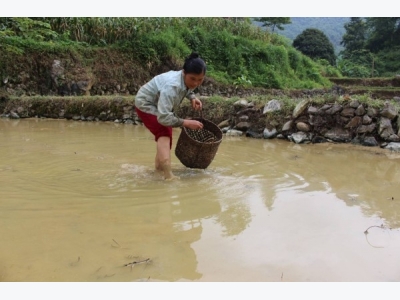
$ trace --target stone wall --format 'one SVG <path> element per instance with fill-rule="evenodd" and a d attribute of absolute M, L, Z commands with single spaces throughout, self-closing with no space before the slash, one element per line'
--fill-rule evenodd
<path fill-rule="evenodd" d="M 348 96 L 339 103 L 327 103 L 318 106 L 309 99 L 301 100 L 289 116 L 269 117 L 278 115 L 281 110 L 281 104 L 279 100 L 270 100 L 264 107 L 262 111 L 255 108 L 253 104 L 248 102 L 244 99 L 238 101 L 234 104 L 235 110 L 234 117 L 219 124 L 225 134 L 270 139 L 275 138 L 286 139 L 299 144 L 304 143 L 315 143 L 330 142 L 359 144 L 365 146 L 379 146 L 383 148 L 388 147 L 393 150 L 400 148 L 400 122 L 398 106 L 388 101 L 379 109 L 352 99 Z M 262 132 L 258 126 L 260 118 L 265 120 L 265 126 Z"/>
<path fill-rule="evenodd" d="M 286 139 L 295 143 L 319 143 L 323 142 L 356 143 L 365 146 L 391 147 L 400 145 L 400 122 L 398 105 L 388 101 L 379 109 L 352 99 L 348 96 L 339 102 L 316 105 L 310 97 L 300 101 L 290 114 L 284 113 L 281 108 L 282 104 L 279 100 L 273 99 L 261 106 L 243 98 L 229 105 L 218 107 L 223 110 L 218 117 L 211 113 L 218 104 L 209 104 L 206 97 L 201 97 L 204 104 L 203 112 L 207 119 L 217 124 L 226 135 L 246 136 L 250 138 L 271 139 L 275 138 Z M 17 119 L 22 118 L 62 118 L 77 121 L 109 121 L 130 124 L 137 124 L 141 122 L 135 112 L 133 99 L 127 97 L 99 98 L 88 101 L 80 98 L 56 97 L 45 100 L 34 98 L 25 98 L 9 100 L 4 103 L 1 117 Z M 177 114 L 184 118 L 189 116 L 190 108 L 187 103 L 181 107 Z"/>

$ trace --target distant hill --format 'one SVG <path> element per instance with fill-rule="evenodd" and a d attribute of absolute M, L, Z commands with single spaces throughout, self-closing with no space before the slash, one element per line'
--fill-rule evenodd
<path fill-rule="evenodd" d="M 292 41 L 301 33 L 308 28 L 315 28 L 321 30 L 329 39 L 333 45 L 337 55 L 343 48 L 340 44 L 342 37 L 345 32 L 344 25 L 351 20 L 349 17 L 291 17 L 291 24 L 283 25 L 284 30 L 275 29 L 275 32 L 280 34 L 288 38 Z M 255 25 L 261 26 L 261 22 L 254 22 Z"/>

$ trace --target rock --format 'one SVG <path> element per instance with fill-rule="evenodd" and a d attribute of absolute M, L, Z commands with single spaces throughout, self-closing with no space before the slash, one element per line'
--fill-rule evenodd
<path fill-rule="evenodd" d="M 398 142 L 400 141 L 400 137 L 399 136 L 395 134 L 391 134 L 386 140 L 390 142 Z"/>
<path fill-rule="evenodd" d="M 232 129 L 228 126 L 226 127 L 221 128 L 221 130 L 224 134 L 225 133 L 229 130 Z"/>
<path fill-rule="evenodd" d="M 400 143 L 392 142 L 391 142 L 385 146 L 384 149 L 392 150 L 392 151 L 396 152 L 400 152 Z"/>
<path fill-rule="evenodd" d="M 369 116 L 368 115 L 364 115 L 362 119 L 362 124 L 367 125 L 372 123 L 372 118 Z"/>
<path fill-rule="evenodd" d="M 357 128 L 357 132 L 358 134 L 371 133 L 376 129 L 376 124 L 371 124 L 367 125 L 362 125 Z"/>
<path fill-rule="evenodd" d="M 269 112 L 280 111 L 281 109 L 281 105 L 280 101 L 276 100 L 271 100 L 264 106 L 263 113 L 264 115 Z"/>
<path fill-rule="evenodd" d="M 247 122 L 239 122 L 235 127 L 235 129 L 242 131 L 246 131 L 247 130 L 251 127 L 251 123 Z"/>
<path fill-rule="evenodd" d="M 375 138 L 373 137 L 367 137 L 361 141 L 361 145 L 365 146 L 374 147 L 372 146 L 377 146 L 379 145 Z"/>
<path fill-rule="evenodd" d="M 99 116 L 99 119 L 102 121 L 107 121 L 108 117 L 107 118 L 107 113 L 105 112 L 101 112 Z"/>
<path fill-rule="evenodd" d="M 252 131 L 247 131 L 245 135 L 247 136 L 245 137 L 255 138 L 259 139 L 263 138 L 263 134 L 261 133 L 256 132 Z"/>
<path fill-rule="evenodd" d="M 388 140 L 390 136 L 394 134 L 394 133 L 391 122 L 388 118 L 382 117 L 381 117 L 379 121 L 378 128 L 378 132 L 382 139 L 387 140 Z"/>
<path fill-rule="evenodd" d="M 367 115 L 372 118 L 374 118 L 378 116 L 378 112 L 377 109 L 376 109 L 372 107 L 368 107 L 367 111 Z"/>
<path fill-rule="evenodd" d="M 324 104 L 320 109 L 320 110 L 325 111 L 331 108 L 333 106 L 329 104 Z M 341 108 L 340 105 L 339 107 Z"/>
<path fill-rule="evenodd" d="M 305 132 L 309 132 L 311 129 L 310 125 L 306 123 L 302 122 L 298 122 L 296 125 L 296 128 L 300 131 Z"/>
<path fill-rule="evenodd" d="M 385 103 L 385 107 L 381 110 L 380 115 L 389 119 L 392 120 L 398 115 L 398 109 L 393 106 L 393 105 L 389 103 Z"/>
<path fill-rule="evenodd" d="M 283 125 L 282 130 L 283 132 L 288 131 L 291 129 L 293 122 L 292 120 L 291 120 L 287 122 Z"/>
<path fill-rule="evenodd" d="M 62 79 L 64 79 L 64 68 L 61 64 L 61 61 L 59 60 L 54 60 L 50 71 L 50 75 L 56 87 L 58 87 L 60 84 Z"/>
<path fill-rule="evenodd" d="M 20 116 L 15 112 L 11 111 L 9 116 L 11 120 L 12 119 L 20 119 Z"/>
<path fill-rule="evenodd" d="M 232 105 L 236 108 L 246 108 L 248 105 L 248 101 L 245 99 L 241 99 L 237 101 Z"/>
<path fill-rule="evenodd" d="M 231 129 L 230 129 L 225 133 L 227 137 L 228 136 L 242 136 L 243 134 L 243 132 L 239 130 Z"/>
<path fill-rule="evenodd" d="M 351 141 L 351 136 L 350 132 L 344 129 L 340 128 L 335 128 L 328 131 L 324 134 L 324 137 L 333 141 L 343 143 L 347 143 Z"/>
<path fill-rule="evenodd" d="M 344 108 L 340 105 L 335 103 L 333 106 L 328 109 L 325 110 L 325 113 L 329 115 L 332 115 L 337 113 L 339 112 Z"/>
<path fill-rule="evenodd" d="M 312 143 L 326 143 L 327 141 L 324 137 L 320 136 L 316 136 L 312 139 Z"/>
<path fill-rule="evenodd" d="M 83 95 L 91 96 L 90 95 L 90 90 L 92 87 L 94 83 L 94 79 L 90 78 L 86 79 L 88 80 L 81 80 L 77 82 L 76 83 L 79 89 Z"/>
<path fill-rule="evenodd" d="M 357 108 L 361 105 L 360 104 L 357 100 L 351 100 L 349 104 L 350 107 L 353 108 Z"/>
<path fill-rule="evenodd" d="M 265 128 L 263 132 L 263 137 L 266 139 L 270 139 L 274 138 L 277 134 L 278 133 L 276 129 L 277 128 L 273 128 L 271 129 Z"/>
<path fill-rule="evenodd" d="M 311 101 L 310 99 L 307 99 L 303 100 L 299 103 L 296 106 L 292 114 L 292 117 L 295 119 L 299 117 L 304 111 L 307 107 Z"/>
<path fill-rule="evenodd" d="M 350 107 L 347 107 L 343 109 L 340 114 L 342 116 L 351 118 L 352 117 L 355 115 L 355 109 Z"/>
<path fill-rule="evenodd" d="M 307 113 L 311 115 L 314 115 L 318 113 L 318 109 L 316 107 L 312 106 L 311 106 L 309 107 L 308 108 Z"/>
<path fill-rule="evenodd" d="M 363 105 L 360 105 L 356 108 L 355 113 L 357 116 L 361 116 L 365 115 L 365 109 Z"/>
<path fill-rule="evenodd" d="M 356 116 L 352 118 L 345 126 L 345 128 L 357 128 L 361 123 L 362 125 L 362 118 L 360 116 Z"/>
<path fill-rule="evenodd" d="M 217 127 L 222 128 L 228 126 L 229 126 L 229 120 L 225 120 L 223 121 L 217 125 L 219 126 Z"/>
<path fill-rule="evenodd" d="M 297 144 L 305 143 L 310 142 L 310 139 L 309 134 L 308 134 L 304 132 L 296 132 L 289 136 L 290 141 L 291 140 Z"/>

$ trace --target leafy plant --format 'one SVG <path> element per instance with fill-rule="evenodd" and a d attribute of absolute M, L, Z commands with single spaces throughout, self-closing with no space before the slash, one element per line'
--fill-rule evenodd
<path fill-rule="evenodd" d="M 293 42 L 293 46 L 304 54 L 308 56 L 313 59 L 326 59 L 331 65 L 335 65 L 336 56 L 334 52 L 334 49 L 332 44 L 323 32 L 317 29 L 313 28 L 308 28 L 296 37 Z"/>
<path fill-rule="evenodd" d="M 93 18 L 69 17 L 53 18 L 45 17 L 43 18 L 0 18 L 0 48 L 8 53 L 0 58 L 0 70 L 15 68 L 5 59 L 11 52 L 46 53 L 50 54 L 69 53 L 76 59 L 82 58 L 85 63 L 94 58 L 94 49 L 114 49 L 130 59 L 140 62 L 144 69 L 156 72 L 162 64 L 169 63 L 169 68 L 181 65 L 185 57 L 193 51 L 197 51 L 207 64 L 207 75 L 222 83 L 258 87 L 281 89 L 308 86 L 315 88 L 331 85 L 321 74 L 323 68 L 289 44 L 286 38 L 264 31 L 253 25 L 249 18 L 118 18 L 99 17 Z"/>
<path fill-rule="evenodd" d="M 248 87 L 252 86 L 252 82 L 248 79 L 247 78 L 247 77 L 243 75 L 239 77 L 232 83 L 236 86 L 239 86 Z"/>

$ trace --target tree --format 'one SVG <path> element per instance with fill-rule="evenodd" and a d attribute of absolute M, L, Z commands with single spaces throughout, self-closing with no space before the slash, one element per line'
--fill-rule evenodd
<path fill-rule="evenodd" d="M 376 53 L 381 50 L 390 48 L 396 46 L 400 45 L 400 17 L 371 17 L 367 19 L 367 26 L 370 32 L 369 38 L 368 38 L 366 46 L 370 51 Z"/>
<path fill-rule="evenodd" d="M 352 17 L 349 22 L 344 25 L 346 31 L 342 38 L 341 45 L 344 46 L 344 50 L 341 53 L 344 58 L 351 56 L 354 51 L 359 51 L 365 49 L 366 39 L 366 29 L 367 31 L 366 23 L 364 19 L 359 17 Z"/>
<path fill-rule="evenodd" d="M 259 18 L 255 18 L 256 21 L 261 22 L 262 22 L 262 27 L 271 27 L 271 31 L 274 32 L 274 29 L 277 28 L 280 30 L 284 30 L 284 28 L 282 25 L 288 24 L 292 24 L 291 23 L 290 17 L 261 17 Z"/>
<path fill-rule="evenodd" d="M 323 32 L 317 29 L 313 28 L 306 29 L 294 39 L 293 43 L 293 47 L 300 51 L 305 55 L 315 60 L 318 59 L 326 59 L 331 65 L 335 65 L 336 61 L 336 56 L 334 52 L 334 48 L 332 44 L 327 37 Z"/>

